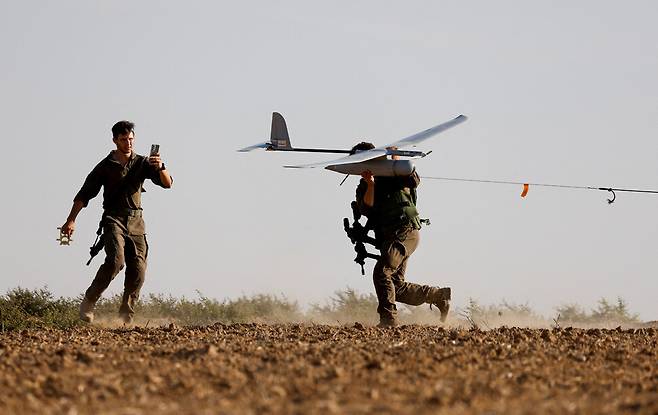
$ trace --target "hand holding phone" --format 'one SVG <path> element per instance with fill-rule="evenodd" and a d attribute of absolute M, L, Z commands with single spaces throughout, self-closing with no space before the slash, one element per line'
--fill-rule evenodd
<path fill-rule="evenodd" d="M 159 171 L 164 169 L 164 166 L 160 157 L 159 152 L 159 147 L 161 147 L 157 144 L 152 144 L 151 147 L 149 159 L 149 163 L 153 166 Z"/>
<path fill-rule="evenodd" d="M 151 145 L 150 156 L 154 156 L 159 154 L 159 144 L 153 144 Z"/>

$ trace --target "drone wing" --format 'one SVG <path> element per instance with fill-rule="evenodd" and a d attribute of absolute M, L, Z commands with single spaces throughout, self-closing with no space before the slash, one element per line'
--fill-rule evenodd
<path fill-rule="evenodd" d="M 262 143 L 261 143 L 246 147 L 239 150 L 237 151 L 240 152 L 248 152 L 257 149 L 264 148 L 266 149 L 272 146 L 272 144 L 268 142 L 264 142 Z"/>
<path fill-rule="evenodd" d="M 288 165 L 283 167 L 290 168 L 323 168 L 328 166 L 349 164 L 362 162 L 392 154 L 396 154 L 408 157 L 425 157 L 425 153 L 410 151 L 390 150 L 389 147 L 397 147 L 413 146 L 435 135 L 461 123 L 467 120 L 467 116 L 460 115 L 459 116 L 447 122 L 443 123 L 390 144 L 370 150 L 363 151 L 334 160 L 316 163 L 300 165 Z"/>
<path fill-rule="evenodd" d="M 333 165 L 338 165 L 362 162 L 380 157 L 387 156 L 387 149 L 372 149 L 370 150 L 361 151 L 335 160 L 301 165 L 288 165 L 283 167 L 290 168 L 322 168 Z"/>
<path fill-rule="evenodd" d="M 455 118 L 447 122 L 438 125 L 400 140 L 383 147 L 397 147 L 414 146 L 423 141 L 433 136 L 457 125 L 467 120 L 467 117 L 464 115 L 460 115 Z"/>

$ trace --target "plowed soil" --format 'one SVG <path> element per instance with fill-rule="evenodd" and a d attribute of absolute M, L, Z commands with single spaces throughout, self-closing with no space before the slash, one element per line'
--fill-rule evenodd
<path fill-rule="evenodd" d="M 157 414 L 364 413 L 481 413 L 498 414 L 533 413 L 658 413 L 658 330 L 651 328 L 623 330 L 569 329 L 548 330 L 507 328 L 485 331 L 408 325 L 390 330 L 356 325 L 348 326 L 238 324 L 201 327 L 120 328 L 108 329 L 90 327 L 67 331 L 47 330 L 0 334 L 0 413 L 79 414 Z"/>

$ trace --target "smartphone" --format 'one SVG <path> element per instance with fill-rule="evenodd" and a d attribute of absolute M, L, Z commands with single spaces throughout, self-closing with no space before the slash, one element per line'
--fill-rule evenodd
<path fill-rule="evenodd" d="M 152 144 L 151 147 L 150 152 L 150 156 L 153 156 L 159 154 L 159 144 Z"/>

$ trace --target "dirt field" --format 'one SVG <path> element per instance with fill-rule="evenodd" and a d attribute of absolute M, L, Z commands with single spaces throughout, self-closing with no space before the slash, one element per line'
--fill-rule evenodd
<path fill-rule="evenodd" d="M 347 327 L 303 325 L 221 324 L 200 328 L 180 327 L 55 330 L 0 333 L 0 413 L 78 414 L 97 413 L 119 414 L 242 413 L 480 413 L 500 414 L 519 413 L 658 413 L 658 330 L 651 328 L 630 330 L 568 329 L 548 330 L 505 328 L 488 331 L 463 330 L 424 326 L 404 326 L 393 330 L 356 325 Z"/>

